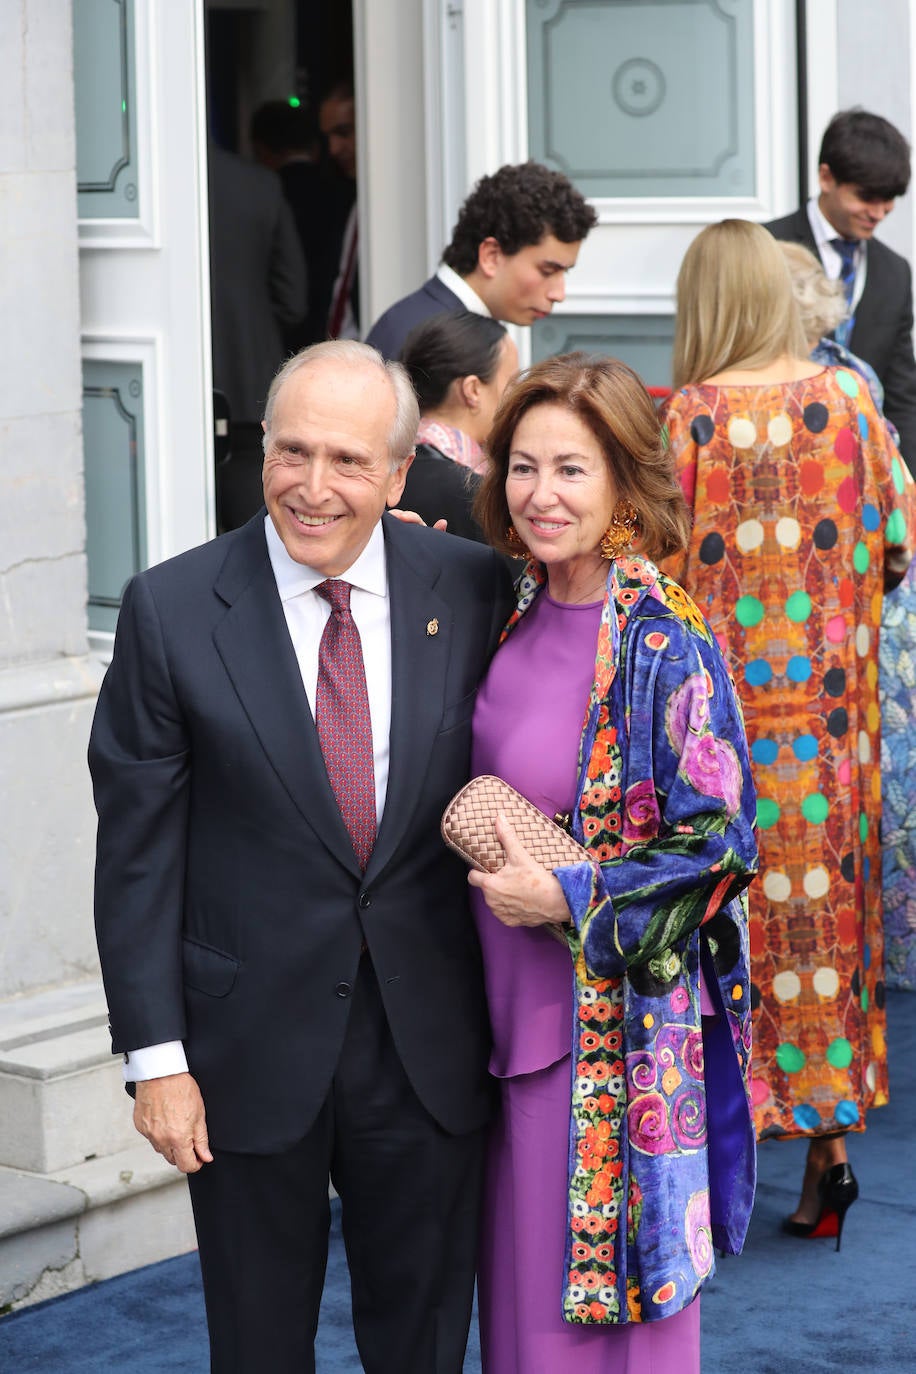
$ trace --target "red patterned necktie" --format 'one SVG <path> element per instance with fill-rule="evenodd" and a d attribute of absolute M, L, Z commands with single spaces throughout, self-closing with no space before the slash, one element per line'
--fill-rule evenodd
<path fill-rule="evenodd" d="M 316 586 L 315 591 L 330 603 L 331 611 L 319 644 L 319 666 L 316 699 L 316 728 L 330 783 L 362 870 L 367 867 L 376 837 L 376 806 L 373 745 L 367 688 L 359 633 L 350 613 L 351 584 L 333 578 Z"/>

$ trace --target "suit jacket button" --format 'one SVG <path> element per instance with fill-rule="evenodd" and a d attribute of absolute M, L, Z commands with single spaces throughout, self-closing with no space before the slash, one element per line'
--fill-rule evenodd
<path fill-rule="evenodd" d="M 367 890 L 360 893 L 358 900 L 358 905 L 360 909 L 365 910 L 371 906 L 371 895 Z"/>
<path fill-rule="evenodd" d="M 350 996 L 352 991 L 352 986 L 348 982 L 342 981 L 335 986 L 335 994 L 340 998 L 344 999 Z"/>

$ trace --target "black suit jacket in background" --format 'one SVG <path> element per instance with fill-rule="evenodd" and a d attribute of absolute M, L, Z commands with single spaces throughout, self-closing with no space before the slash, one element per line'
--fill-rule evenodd
<path fill-rule="evenodd" d="M 440 313 L 461 311 L 465 308 L 458 296 L 437 277 L 433 276 L 414 292 L 396 302 L 383 313 L 371 328 L 365 342 L 374 347 L 388 360 L 398 360 L 407 336 L 413 327 L 422 321 Z"/>
<path fill-rule="evenodd" d="M 325 1100 L 340 1052 L 363 939 L 368 945 L 395 1045 L 414 1088 L 427 1110 L 451 1133 L 475 1130 L 487 1117 L 489 1032 L 478 943 L 468 907 L 466 868 L 439 838 L 440 812 L 467 778 L 474 697 L 512 603 L 510 578 L 492 550 L 384 517 L 391 614 L 392 700 L 390 770 L 385 808 L 369 868 L 361 874 L 330 786 L 267 552 L 262 513 L 238 530 L 138 575 L 125 592 L 112 661 L 101 691 L 89 747 L 99 822 L 96 886 L 96 923 L 115 1052 L 181 1038 L 204 1100 L 211 1143 L 225 1151 L 281 1152 L 303 1137 Z"/>
<path fill-rule="evenodd" d="M 851 351 L 871 364 L 885 389 L 885 414 L 899 431 L 901 452 L 911 471 L 916 472 L 916 362 L 913 343 L 913 301 L 911 268 L 905 259 L 874 237 L 868 243 L 865 287 L 857 308 L 849 345 Z M 777 239 L 804 244 L 820 260 L 806 208 L 764 225 Z"/>

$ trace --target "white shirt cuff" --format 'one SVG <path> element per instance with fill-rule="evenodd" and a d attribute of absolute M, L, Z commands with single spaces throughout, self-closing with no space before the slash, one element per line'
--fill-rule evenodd
<path fill-rule="evenodd" d="M 182 1041 L 173 1041 L 133 1050 L 124 1054 L 124 1081 L 143 1081 L 187 1072 L 188 1066 Z"/>

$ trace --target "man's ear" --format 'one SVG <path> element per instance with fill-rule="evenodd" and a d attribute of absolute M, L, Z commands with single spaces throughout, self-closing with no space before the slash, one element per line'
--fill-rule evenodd
<path fill-rule="evenodd" d="M 397 505 L 403 493 L 408 471 L 415 457 L 415 450 L 412 450 L 395 470 L 391 476 L 386 497 L 386 505 L 391 508 Z"/>
<path fill-rule="evenodd" d="M 829 193 L 835 189 L 838 183 L 828 164 L 822 162 L 818 168 L 818 175 L 819 187 L 821 191 Z"/>
<path fill-rule="evenodd" d="M 478 248 L 478 269 L 486 278 L 491 279 L 495 276 L 503 259 L 503 255 L 500 245 L 494 237 L 490 236 L 482 241 Z"/>

